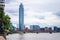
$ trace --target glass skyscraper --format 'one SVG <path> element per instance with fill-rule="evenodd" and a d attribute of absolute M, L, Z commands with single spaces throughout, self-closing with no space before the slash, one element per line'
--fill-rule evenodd
<path fill-rule="evenodd" d="M 30 25 L 30 29 L 33 30 L 40 30 L 40 26 L 38 25 Z"/>
<path fill-rule="evenodd" d="M 19 30 L 22 31 L 24 30 L 24 8 L 22 2 L 19 7 Z"/>

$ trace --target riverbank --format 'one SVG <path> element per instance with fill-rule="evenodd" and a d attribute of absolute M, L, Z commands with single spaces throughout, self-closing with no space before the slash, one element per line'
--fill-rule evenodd
<path fill-rule="evenodd" d="M 0 34 L 0 40 L 5 40 L 6 39 L 6 35 L 4 34 Z"/>
<path fill-rule="evenodd" d="M 6 39 L 2 36 L 0 36 L 0 40 L 4 40 Z"/>

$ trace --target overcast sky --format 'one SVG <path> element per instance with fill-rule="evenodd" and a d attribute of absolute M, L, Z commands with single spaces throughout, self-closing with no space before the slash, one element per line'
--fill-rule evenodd
<path fill-rule="evenodd" d="M 18 22 L 19 18 L 18 19 L 19 15 L 19 6 L 21 2 L 23 3 L 24 7 L 24 24 L 27 26 L 33 24 L 37 24 L 41 26 L 41 27 L 44 26 L 60 26 L 60 0 L 21 0 L 23 1 L 19 0 L 6 0 L 5 3 L 5 13 L 9 15 L 11 17 L 11 21 L 14 25 L 18 25 L 19 21 Z"/>

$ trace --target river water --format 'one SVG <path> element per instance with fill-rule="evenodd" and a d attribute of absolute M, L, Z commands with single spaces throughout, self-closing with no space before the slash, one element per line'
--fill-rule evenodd
<path fill-rule="evenodd" d="M 10 35 L 6 36 L 7 40 L 60 40 L 60 33 L 51 33 L 53 34 L 45 33 L 37 33 L 39 34 L 35 33 L 29 33 L 21 34 L 17 33 L 15 34 L 8 34 Z"/>

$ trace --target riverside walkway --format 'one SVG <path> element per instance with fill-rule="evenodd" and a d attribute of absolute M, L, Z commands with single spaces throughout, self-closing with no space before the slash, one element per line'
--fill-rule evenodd
<path fill-rule="evenodd" d="M 5 34 L 0 34 L 0 40 L 6 40 L 6 38 Z"/>
<path fill-rule="evenodd" d="M 0 40 L 4 40 L 6 39 L 2 36 L 0 36 Z"/>

